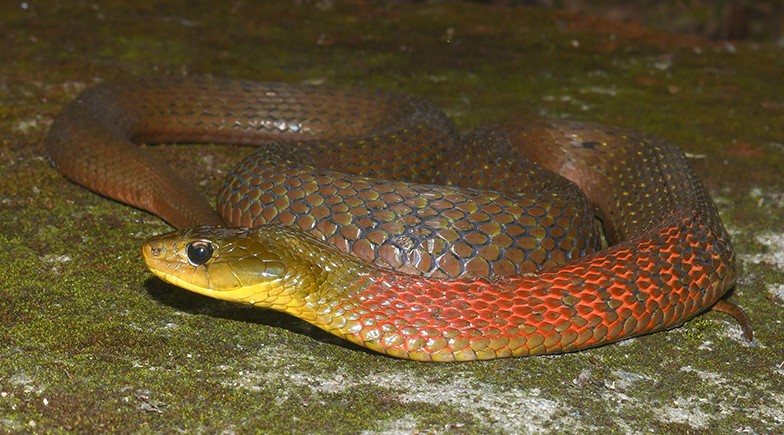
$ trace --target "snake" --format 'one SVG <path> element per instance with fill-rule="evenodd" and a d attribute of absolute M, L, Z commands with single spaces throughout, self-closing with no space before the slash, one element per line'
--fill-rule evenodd
<path fill-rule="evenodd" d="M 422 361 L 463 361 L 572 352 L 676 327 L 710 308 L 735 316 L 749 341 L 753 332 L 745 312 L 724 298 L 736 282 L 735 251 L 711 198 L 678 146 L 657 137 L 588 123 L 552 119 L 478 130 L 462 137 L 447 116 L 427 100 L 396 92 L 291 83 L 262 83 L 204 78 L 111 80 L 88 88 L 65 106 L 52 125 L 44 145 L 50 162 L 64 177 L 101 195 L 150 212 L 176 227 L 175 231 L 148 239 L 141 248 L 146 267 L 163 281 L 206 296 L 286 312 L 343 339 L 387 356 Z M 214 209 L 193 182 L 175 172 L 144 144 L 207 143 L 248 145 L 258 147 L 225 177 Z"/>

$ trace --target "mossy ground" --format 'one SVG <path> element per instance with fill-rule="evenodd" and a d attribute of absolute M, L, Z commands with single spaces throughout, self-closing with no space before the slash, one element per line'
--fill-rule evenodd
<path fill-rule="evenodd" d="M 543 10 L 448 3 L 396 6 L 378 1 L 216 2 L 214 7 L 194 6 L 194 2 L 5 2 L 0 11 L 4 42 L 0 55 L 0 264 L 0 432 L 76 431 L 169 432 L 175 431 L 344 433 L 359 432 L 587 432 L 780 432 L 784 426 L 784 336 L 782 327 L 784 300 L 784 54 L 780 47 L 715 43 Z M 47 163 L 42 146 L 47 129 L 63 104 L 95 81 L 131 76 L 207 75 L 257 80 L 346 84 L 410 92 L 435 100 L 464 129 L 542 116 L 600 122 L 657 134 L 680 144 L 714 197 L 739 251 L 740 280 L 730 300 L 745 308 L 753 322 L 757 339 L 751 345 L 742 340 L 739 328 L 729 316 L 710 312 L 675 330 L 569 355 L 459 364 L 427 364 L 395 360 L 356 349 L 285 316 L 206 299 L 163 285 L 146 271 L 137 252 L 142 239 L 168 228 L 154 217 L 97 196 L 63 180 Z M 244 149 L 206 146 L 196 148 L 162 147 L 161 154 L 191 177 L 202 180 L 208 195 Z"/>

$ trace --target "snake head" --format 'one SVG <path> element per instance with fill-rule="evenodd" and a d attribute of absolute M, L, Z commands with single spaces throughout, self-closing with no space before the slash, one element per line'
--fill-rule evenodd
<path fill-rule="evenodd" d="M 343 283 L 336 282 L 349 268 L 355 273 L 367 268 L 364 264 L 299 230 L 281 226 L 267 226 L 254 229 L 214 227 L 203 226 L 184 229 L 154 237 L 143 243 L 142 254 L 146 265 L 155 275 L 164 281 L 190 291 L 218 299 L 269 308 L 302 316 L 315 309 L 324 292 L 338 287 Z"/>

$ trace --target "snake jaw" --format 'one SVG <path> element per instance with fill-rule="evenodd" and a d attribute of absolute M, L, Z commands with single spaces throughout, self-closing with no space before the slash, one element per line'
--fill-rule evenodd
<path fill-rule="evenodd" d="M 326 298 L 323 292 L 333 293 L 347 286 L 342 282 L 334 282 L 339 270 L 348 269 L 360 273 L 368 267 L 358 260 L 342 255 L 333 248 L 296 229 L 272 226 L 254 229 L 211 227 L 193 227 L 153 237 L 142 245 L 142 255 L 147 266 L 158 278 L 173 285 L 213 298 L 278 310 L 312 320 L 317 318 Z M 190 256 L 194 244 L 200 246 L 209 245 L 211 256 L 206 260 L 195 262 Z"/>
<path fill-rule="evenodd" d="M 286 275 L 286 267 L 274 253 L 249 246 L 254 241 L 247 237 L 248 229 L 239 229 L 208 227 L 194 227 L 154 237 L 145 242 L 142 248 L 142 255 L 147 266 L 156 276 L 166 282 L 203 295 L 229 301 L 255 304 L 260 300 L 266 299 L 265 295 L 274 295 L 273 289 L 278 286 L 280 280 Z M 201 250 L 202 257 L 197 260 L 193 258 L 194 247 Z"/>

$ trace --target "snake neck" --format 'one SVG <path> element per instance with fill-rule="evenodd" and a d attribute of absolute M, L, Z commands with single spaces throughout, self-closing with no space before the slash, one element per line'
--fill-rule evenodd
<path fill-rule="evenodd" d="M 256 240 L 270 251 L 278 255 L 286 267 L 285 275 L 268 286 L 267 297 L 258 299 L 253 305 L 280 310 L 317 324 L 334 325 L 338 316 L 342 314 L 334 311 L 335 301 L 344 300 L 357 294 L 364 287 L 363 282 L 373 272 L 374 267 L 355 258 L 341 253 L 331 246 L 301 231 L 285 226 L 270 226 L 253 229 Z"/>

